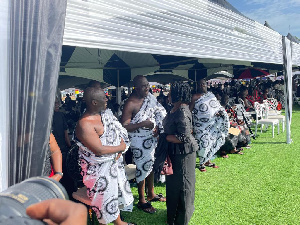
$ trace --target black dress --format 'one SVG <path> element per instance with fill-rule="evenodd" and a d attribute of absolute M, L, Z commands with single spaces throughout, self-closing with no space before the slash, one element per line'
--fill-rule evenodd
<path fill-rule="evenodd" d="M 168 175 L 166 178 L 167 211 L 168 224 L 188 225 L 194 211 L 195 185 L 195 178 L 196 156 L 196 151 L 198 148 L 197 142 L 191 133 L 192 129 L 192 115 L 187 105 L 181 105 L 179 109 L 173 113 L 168 113 L 163 122 L 164 130 L 165 134 L 174 135 L 183 143 L 177 144 L 169 142 L 168 151 L 169 156 L 172 162 L 173 170 L 173 175 Z"/>

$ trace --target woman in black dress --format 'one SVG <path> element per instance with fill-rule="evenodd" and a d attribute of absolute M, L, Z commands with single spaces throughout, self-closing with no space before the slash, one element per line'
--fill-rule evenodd
<path fill-rule="evenodd" d="M 167 134 L 166 139 L 168 142 L 168 153 L 172 162 L 173 170 L 173 175 L 168 175 L 166 178 L 167 212 L 168 224 L 188 225 L 190 219 L 191 219 L 194 209 L 195 185 L 196 150 L 198 149 L 197 141 L 195 139 L 192 134 L 192 116 L 188 105 L 191 99 L 191 91 L 190 87 L 187 83 L 175 82 L 171 87 L 169 97 L 173 105 L 173 107 L 163 121 L 164 131 Z"/>

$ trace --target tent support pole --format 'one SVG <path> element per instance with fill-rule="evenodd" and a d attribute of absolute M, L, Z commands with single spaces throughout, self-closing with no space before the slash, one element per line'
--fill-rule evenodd
<path fill-rule="evenodd" d="M 282 38 L 283 52 L 283 56 L 284 76 L 284 92 L 286 97 L 285 98 L 285 105 L 286 125 L 286 141 L 289 145 L 292 142 L 291 137 L 291 131 L 290 126 L 291 128 L 292 110 L 293 99 L 292 92 L 292 44 L 288 38 L 284 36 Z"/>
<path fill-rule="evenodd" d="M 10 52 L 12 52 L 10 42 L 10 30 L 9 23 L 3 22 L 1 27 L 0 25 L 0 33 L 2 34 L 0 37 L 0 49 L 2 54 L 0 58 L 1 58 L 0 63 L 0 86 L 2 98 L 0 104 L 2 109 L 0 112 L 0 173 L 0 192 L 8 188 L 9 170 L 9 128 L 10 130 L 9 122 L 10 118 L 9 117 L 9 71 L 9 66 Z M 11 5 L 9 0 L 2 0 L 0 3 L 2 10 L 1 14 L 3 21 L 9 21 L 11 9 L 10 11 L 10 5 Z"/>
<path fill-rule="evenodd" d="M 195 90 L 197 94 L 197 76 L 196 71 L 195 69 L 194 77 L 195 85 Z"/>
<path fill-rule="evenodd" d="M 116 100 L 117 104 L 120 104 L 121 102 L 121 91 L 119 79 L 119 69 L 117 72 L 117 80 L 116 95 Z"/>

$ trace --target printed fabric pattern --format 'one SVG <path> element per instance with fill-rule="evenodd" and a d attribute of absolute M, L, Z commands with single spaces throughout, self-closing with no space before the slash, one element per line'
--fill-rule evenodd
<path fill-rule="evenodd" d="M 153 136 L 153 130 L 145 128 L 140 128 L 132 132 L 128 132 L 130 138 L 131 144 L 131 149 L 133 153 L 134 161 L 136 165 L 136 179 L 137 183 L 145 179 L 151 172 L 153 168 L 154 158 L 155 149 L 157 145 L 157 138 Z M 161 134 L 163 131 L 162 121 L 166 115 L 166 111 L 163 106 L 159 103 L 153 95 L 149 93 L 145 98 L 140 110 L 131 121 L 132 125 L 133 124 L 139 123 L 148 119 L 154 123 L 154 129 L 157 125 Z"/>
<path fill-rule="evenodd" d="M 195 106 L 192 112 L 193 116 L 193 122 L 194 134 L 197 141 L 199 145 L 199 149 L 197 152 L 200 160 L 200 164 L 203 164 L 209 160 L 220 148 L 225 142 L 225 139 L 228 134 L 229 126 L 229 119 L 224 107 L 221 106 L 219 102 L 216 98 L 213 93 L 209 92 L 203 95 L 195 102 Z"/>
<path fill-rule="evenodd" d="M 115 160 L 117 154 L 109 154 L 98 156 L 96 155 L 81 143 L 77 142 L 79 149 L 79 162 L 82 169 L 83 182 L 87 188 L 87 194 L 92 202 L 92 208 L 96 213 L 99 223 L 107 224 L 117 219 L 121 209 L 132 210 L 133 196 L 125 174 L 125 169 L 122 156 L 117 160 Z M 122 127 L 122 126 L 110 110 L 108 108 L 101 116 L 104 128 L 104 132 L 100 139 L 103 145 L 116 146 L 120 144 L 121 138 L 126 142 L 127 150 L 130 144 L 126 129 Z"/>

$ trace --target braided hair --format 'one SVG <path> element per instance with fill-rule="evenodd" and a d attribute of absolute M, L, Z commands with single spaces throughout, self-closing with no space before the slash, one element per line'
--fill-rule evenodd
<path fill-rule="evenodd" d="M 174 82 L 171 86 L 171 98 L 173 103 L 180 101 L 184 103 L 189 103 L 191 100 L 192 95 L 191 93 L 191 89 L 188 83 L 180 82 Z"/>

